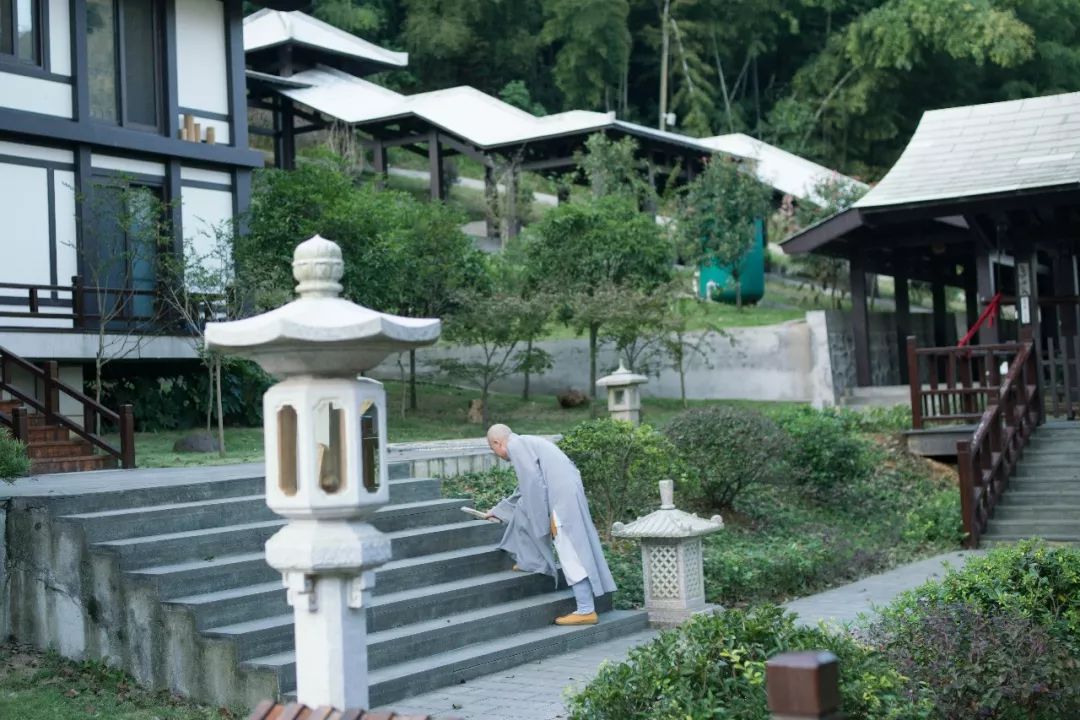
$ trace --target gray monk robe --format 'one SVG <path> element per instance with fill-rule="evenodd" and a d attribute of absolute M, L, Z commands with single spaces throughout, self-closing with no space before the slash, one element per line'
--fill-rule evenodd
<path fill-rule="evenodd" d="M 553 517 L 558 527 L 558 543 L 566 550 L 559 554 L 576 557 L 561 557 L 564 573 L 571 584 L 584 579 L 571 574 L 585 574 L 596 597 L 614 591 L 616 587 L 605 559 L 597 532 L 591 519 L 579 472 L 567 456 L 552 443 L 540 437 L 511 434 L 507 443 L 507 451 L 518 480 L 518 487 L 513 495 L 503 500 L 491 510 L 492 514 L 508 524 L 499 548 L 509 552 L 521 570 L 558 576 L 552 549 L 551 523 Z M 577 570 L 570 570 L 571 563 Z"/>

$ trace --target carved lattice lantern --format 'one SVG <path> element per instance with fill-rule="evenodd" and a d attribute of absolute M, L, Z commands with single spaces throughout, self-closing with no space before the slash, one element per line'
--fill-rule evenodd
<path fill-rule="evenodd" d="M 651 624 L 663 627 L 675 626 L 695 614 L 711 611 L 714 607 L 706 603 L 703 570 L 702 537 L 724 528 L 719 514 L 707 520 L 676 509 L 673 502 L 673 481 L 666 480 L 659 482 L 662 508 L 629 524 L 615 523 L 612 529 L 614 537 L 639 539 L 641 543 L 645 601 Z"/>
<path fill-rule="evenodd" d="M 343 263 L 339 246 L 316 235 L 296 248 L 293 263 L 297 300 L 257 317 L 206 326 L 207 348 L 252 359 L 281 381 L 266 392 L 263 401 L 268 506 L 290 521 L 266 543 L 267 562 L 282 573 L 295 620 L 297 700 L 310 706 L 368 707 L 365 613 L 376 567 L 391 559 L 390 540 L 364 520 L 389 500 L 384 451 L 386 394 L 380 382 L 356 376 L 378 365 L 388 355 L 436 342 L 441 328 L 439 320 L 403 318 L 379 313 L 340 298 Z"/>
<path fill-rule="evenodd" d="M 640 423 L 640 412 L 641 402 L 639 386 L 647 382 L 647 377 L 629 371 L 620 360 L 619 368 L 613 373 L 596 381 L 597 386 L 606 388 L 608 395 L 608 409 L 611 419 L 630 421 L 636 425 Z"/>

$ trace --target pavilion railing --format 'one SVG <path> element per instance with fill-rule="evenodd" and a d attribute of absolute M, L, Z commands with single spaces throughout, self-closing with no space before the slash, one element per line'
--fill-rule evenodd
<path fill-rule="evenodd" d="M 1011 474 L 1041 418 L 1038 357 L 1032 342 L 1022 344 L 997 391 L 988 396 L 989 402 L 970 440 L 957 443 L 957 456 L 963 527 L 967 535 L 966 544 L 973 548 L 978 546 L 994 507 L 1006 489 Z"/>
<path fill-rule="evenodd" d="M 918 431 L 932 425 L 955 424 L 974 424 L 979 422 L 1001 388 L 1002 365 L 1010 366 L 1025 346 L 1020 343 L 1011 343 L 957 347 L 918 347 L 916 337 L 907 337 L 907 360 L 912 412 L 912 427 Z"/>

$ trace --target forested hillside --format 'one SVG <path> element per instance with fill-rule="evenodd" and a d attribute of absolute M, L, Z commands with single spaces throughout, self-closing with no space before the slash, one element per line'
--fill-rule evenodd
<path fill-rule="evenodd" d="M 410 69 L 381 79 L 384 83 L 408 93 L 466 83 L 537 112 L 571 109 L 616 110 L 622 118 L 657 126 L 660 111 L 662 68 L 667 67 L 667 108 L 677 116 L 673 130 L 697 136 L 743 131 L 859 177 L 874 180 L 896 159 L 924 109 L 1015 98 L 1080 89 L 1080 0 L 313 0 L 314 15 L 376 43 L 410 52 Z"/>

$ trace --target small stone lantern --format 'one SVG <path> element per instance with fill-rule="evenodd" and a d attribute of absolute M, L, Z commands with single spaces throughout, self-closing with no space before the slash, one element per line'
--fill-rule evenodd
<path fill-rule="evenodd" d="M 715 606 L 706 604 L 703 571 L 702 537 L 724 528 L 719 514 L 707 520 L 676 509 L 673 502 L 673 481 L 665 480 L 659 483 L 662 504 L 660 509 L 629 524 L 615 523 L 612 528 L 614 537 L 639 539 L 641 543 L 645 601 L 651 624 L 662 627 L 674 626 L 696 614 L 714 610 Z"/>
<path fill-rule="evenodd" d="M 368 708 L 366 613 L 375 568 L 391 559 L 391 540 L 364 520 L 390 499 L 383 443 L 386 433 L 386 400 L 382 384 L 357 375 L 372 368 L 390 354 L 433 343 L 440 334 L 438 319 L 411 319 L 378 313 L 341 298 L 342 252 L 336 244 L 317 236 L 297 246 L 292 264 L 299 297 L 289 304 L 259 316 L 232 322 L 207 324 L 206 347 L 253 360 L 282 381 L 268 389 L 263 399 L 267 505 L 289 522 L 266 543 L 267 563 L 282 573 L 288 600 L 294 611 L 298 701 L 313 707 Z"/>
<path fill-rule="evenodd" d="M 613 373 L 596 381 L 597 386 L 607 388 L 608 396 L 608 408 L 609 414 L 612 419 L 629 421 L 636 425 L 640 423 L 640 411 L 641 403 L 639 386 L 647 382 L 647 377 L 628 371 L 620 360 L 619 368 Z"/>

